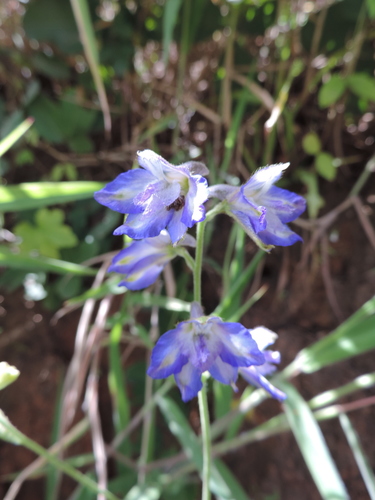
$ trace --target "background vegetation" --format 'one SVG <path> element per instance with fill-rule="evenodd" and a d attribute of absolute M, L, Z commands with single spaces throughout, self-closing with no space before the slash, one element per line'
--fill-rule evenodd
<path fill-rule="evenodd" d="M 183 405 L 171 381 L 159 384 L 144 378 L 149 351 L 158 335 L 187 317 L 192 294 L 189 272 L 179 261 L 165 272 L 163 281 L 146 291 L 134 294 L 117 287 L 120 277 L 105 274 L 110 260 L 123 241 L 110 235 L 122 216 L 103 208 L 92 199 L 93 192 L 133 164 L 137 149 L 153 148 L 174 164 L 194 158 L 205 162 L 210 170 L 210 182 L 242 183 L 262 164 L 292 162 L 282 184 L 307 197 L 308 214 L 296 224 L 305 244 L 264 255 L 223 216 L 207 236 L 203 291 L 206 310 L 253 327 L 262 324 L 279 332 L 284 371 L 274 380 L 289 396 L 283 407 L 260 391 L 241 386 L 238 393 L 214 383 L 212 399 L 214 452 L 217 459 L 212 478 L 212 490 L 218 499 L 316 499 L 375 498 L 373 425 L 375 372 L 371 351 L 375 346 L 374 252 L 375 236 L 373 221 L 375 156 L 374 0 L 240 0 L 164 0 L 139 2 L 135 0 L 7 0 L 0 5 L 0 261 L 1 358 L 21 370 L 20 378 L 0 394 L 0 435 L 5 442 L 0 445 L 0 488 L 5 498 L 138 499 L 199 499 L 200 443 L 196 402 Z M 5 365 L 1 365 L 0 388 L 18 376 Z"/>

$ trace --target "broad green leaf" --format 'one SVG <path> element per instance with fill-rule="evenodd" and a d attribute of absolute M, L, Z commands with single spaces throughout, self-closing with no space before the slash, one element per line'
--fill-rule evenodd
<path fill-rule="evenodd" d="M 182 0 L 167 0 L 163 10 L 163 57 L 164 63 L 167 63 L 169 54 L 169 50 L 173 35 L 173 32 L 177 22 L 178 18 L 178 13 L 182 4 Z"/>
<path fill-rule="evenodd" d="M 334 159 L 332 155 L 326 152 L 320 152 L 316 157 L 315 162 L 315 166 L 318 173 L 325 179 L 330 181 L 335 179 L 337 173 L 336 168 L 334 164 Z"/>
<path fill-rule="evenodd" d="M 374 473 L 366 456 L 362 448 L 359 437 L 357 433 L 352 425 L 350 420 L 346 414 L 342 413 L 339 417 L 339 421 L 352 451 L 363 480 L 365 484 L 371 500 L 375 500 L 375 478 Z"/>
<path fill-rule="evenodd" d="M 352 92 L 356 94 L 359 98 L 375 102 L 375 78 L 365 73 L 355 73 L 347 77 L 348 85 Z"/>
<path fill-rule="evenodd" d="M 375 296 L 367 302 L 354 314 L 331 333 L 314 344 L 302 350 L 297 356 L 295 360 L 286 370 L 291 373 L 294 372 L 312 373 L 324 367 L 343 360 L 371 350 L 375 348 Z"/>
<path fill-rule="evenodd" d="M 291 384 L 285 383 L 280 386 L 288 396 L 284 403 L 285 412 L 292 431 L 295 437 L 306 464 L 321 495 L 324 500 L 349 500 L 348 494 L 330 453 L 321 430 L 310 409 L 298 392 Z"/>
<path fill-rule="evenodd" d="M 15 381 L 19 377 L 20 373 L 18 369 L 13 366 L 10 365 L 6 362 L 0 362 L 0 390 L 4 389 L 6 387 Z"/>
<path fill-rule="evenodd" d="M 18 211 L 34 209 L 40 207 L 90 198 L 92 197 L 94 192 L 101 189 L 104 185 L 103 183 L 88 181 L 77 181 L 75 182 L 61 182 L 55 183 L 51 182 L 29 183 L 23 183 L 16 185 L 0 186 L 0 212 Z"/>
<path fill-rule="evenodd" d="M 13 232 L 22 239 L 19 246 L 21 251 L 28 254 L 34 250 L 47 257 L 59 258 L 59 249 L 64 248 L 72 248 L 78 244 L 78 239 L 69 226 L 63 224 L 64 212 L 59 209 L 54 209 L 50 210 L 46 208 L 42 208 L 37 211 L 35 217 L 35 225 L 31 225 L 28 221 L 23 221 L 16 225 Z"/>
<path fill-rule="evenodd" d="M 321 142 L 318 136 L 315 132 L 309 132 L 303 137 L 302 142 L 302 146 L 305 152 L 310 155 L 317 155 L 321 150 Z"/>
<path fill-rule="evenodd" d="M 80 276 L 93 276 L 97 274 L 96 270 L 77 264 L 56 259 L 44 257 L 32 257 L 13 253 L 6 247 L 0 245 L 0 267 L 7 267 L 15 269 L 21 269 L 35 272 L 38 271 L 42 271 L 51 272 L 59 274 L 72 274 Z"/>
<path fill-rule="evenodd" d="M 25 120 L 0 142 L 0 157 L 16 143 L 18 139 L 24 135 L 34 122 L 34 118 L 28 118 Z"/>
<path fill-rule="evenodd" d="M 336 103 L 343 94 L 346 88 L 346 82 L 339 74 L 335 74 L 331 76 L 329 81 L 323 84 L 319 91 L 318 98 L 319 107 L 324 108 Z"/>

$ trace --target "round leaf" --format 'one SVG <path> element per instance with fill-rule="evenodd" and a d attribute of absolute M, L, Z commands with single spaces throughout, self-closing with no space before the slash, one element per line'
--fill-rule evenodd
<path fill-rule="evenodd" d="M 315 161 L 315 166 L 317 171 L 321 176 L 327 180 L 331 181 L 331 180 L 335 179 L 336 175 L 336 169 L 334 163 L 334 158 L 329 153 L 323 152 L 318 154 Z"/>
<path fill-rule="evenodd" d="M 344 92 L 346 87 L 346 83 L 345 82 L 340 75 L 334 74 L 329 81 L 323 84 L 319 91 L 318 97 L 319 107 L 323 108 L 327 107 L 337 102 Z"/>
<path fill-rule="evenodd" d="M 303 137 L 302 144 L 304 150 L 307 154 L 316 156 L 321 150 L 321 144 L 320 140 L 318 136 L 315 132 L 310 132 Z"/>

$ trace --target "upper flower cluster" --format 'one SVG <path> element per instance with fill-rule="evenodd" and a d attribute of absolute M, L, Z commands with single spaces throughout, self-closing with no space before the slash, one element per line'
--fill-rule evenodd
<path fill-rule="evenodd" d="M 137 153 L 140 168 L 123 173 L 94 195 L 98 202 L 114 210 L 127 215 L 125 223 L 115 230 L 114 234 L 118 235 L 125 234 L 134 239 L 140 239 L 158 236 L 164 228 L 168 231 L 172 244 L 176 244 L 193 225 L 205 219 L 204 204 L 209 197 L 217 197 L 223 201 L 224 211 L 238 222 L 258 245 L 265 250 L 269 250 L 274 245 L 288 246 L 302 239 L 285 224 L 293 221 L 306 209 L 305 199 L 292 192 L 274 186 L 289 164 L 277 164 L 260 169 L 241 187 L 218 185 L 208 188 L 206 180 L 203 176 L 208 174 L 208 170 L 202 163 L 191 161 L 175 167 L 151 150 L 145 150 Z"/>
<path fill-rule="evenodd" d="M 207 201 L 208 195 L 207 180 L 202 176 L 208 174 L 208 170 L 202 163 L 190 161 L 179 166 L 172 165 L 163 158 L 150 150 L 137 152 L 138 162 L 142 168 L 128 171 L 119 175 L 116 179 L 94 195 L 95 199 L 100 203 L 116 211 L 128 215 L 124 224 L 115 230 L 114 235 L 120 235 L 125 234 L 134 239 L 139 239 L 158 236 L 163 229 L 167 229 L 173 244 L 181 239 L 188 229 L 205 218 L 205 210 L 203 204 Z"/>

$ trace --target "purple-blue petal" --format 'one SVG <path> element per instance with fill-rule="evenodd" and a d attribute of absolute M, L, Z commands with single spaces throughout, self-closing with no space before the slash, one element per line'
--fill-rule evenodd
<path fill-rule="evenodd" d="M 238 375 L 238 368 L 226 363 L 219 358 L 217 358 L 209 370 L 211 376 L 220 382 L 228 385 L 232 385 L 236 382 Z"/>
<path fill-rule="evenodd" d="M 262 204 L 273 210 L 280 220 L 284 223 L 292 222 L 304 212 L 306 208 L 306 202 L 304 198 L 290 191 L 274 186 L 272 186 L 267 193 L 262 196 Z"/>
<path fill-rule="evenodd" d="M 159 201 L 152 203 L 153 207 L 149 206 L 147 210 L 140 214 L 132 214 L 128 216 L 125 223 L 114 231 L 113 235 L 120 235 L 125 234 L 134 239 L 139 239 L 158 236 L 162 230 L 166 228 L 170 221 L 173 215 L 172 211 L 168 211 Z"/>
<path fill-rule="evenodd" d="M 130 290 L 138 290 L 146 288 L 154 283 L 157 279 L 164 268 L 164 265 L 156 265 L 146 268 L 145 272 L 141 273 L 138 279 L 132 279 L 132 272 L 128 273 L 124 280 L 119 283 L 119 286 L 124 286 Z"/>
<path fill-rule="evenodd" d="M 197 396 L 198 392 L 202 389 L 203 385 L 201 379 L 201 373 L 197 371 L 195 367 L 187 362 L 179 373 L 175 374 L 175 379 L 178 386 L 181 392 L 182 401 L 186 402 Z"/>
<path fill-rule="evenodd" d="M 247 382 L 257 387 L 265 389 L 273 397 L 281 401 L 285 400 L 287 396 L 285 393 L 278 389 L 274 386 L 262 375 L 257 371 L 257 367 L 251 367 L 247 368 L 240 368 L 240 372 Z"/>
<path fill-rule="evenodd" d="M 127 213 L 138 213 L 142 211 L 142 207 L 136 206 L 133 201 L 138 194 L 146 189 L 147 185 L 154 180 L 153 176 L 147 171 L 140 169 L 136 169 L 120 174 L 116 179 L 109 183 L 101 190 L 93 194 L 96 201 L 103 205 L 108 207 L 113 210 L 124 214 Z"/>
<path fill-rule="evenodd" d="M 188 361 L 187 356 L 182 352 L 180 338 L 181 331 L 183 335 L 182 323 L 174 329 L 167 332 L 160 337 L 155 346 L 152 352 L 150 365 L 148 369 L 147 374 L 153 378 L 157 379 L 161 378 L 165 378 L 173 374 L 179 373 Z"/>

